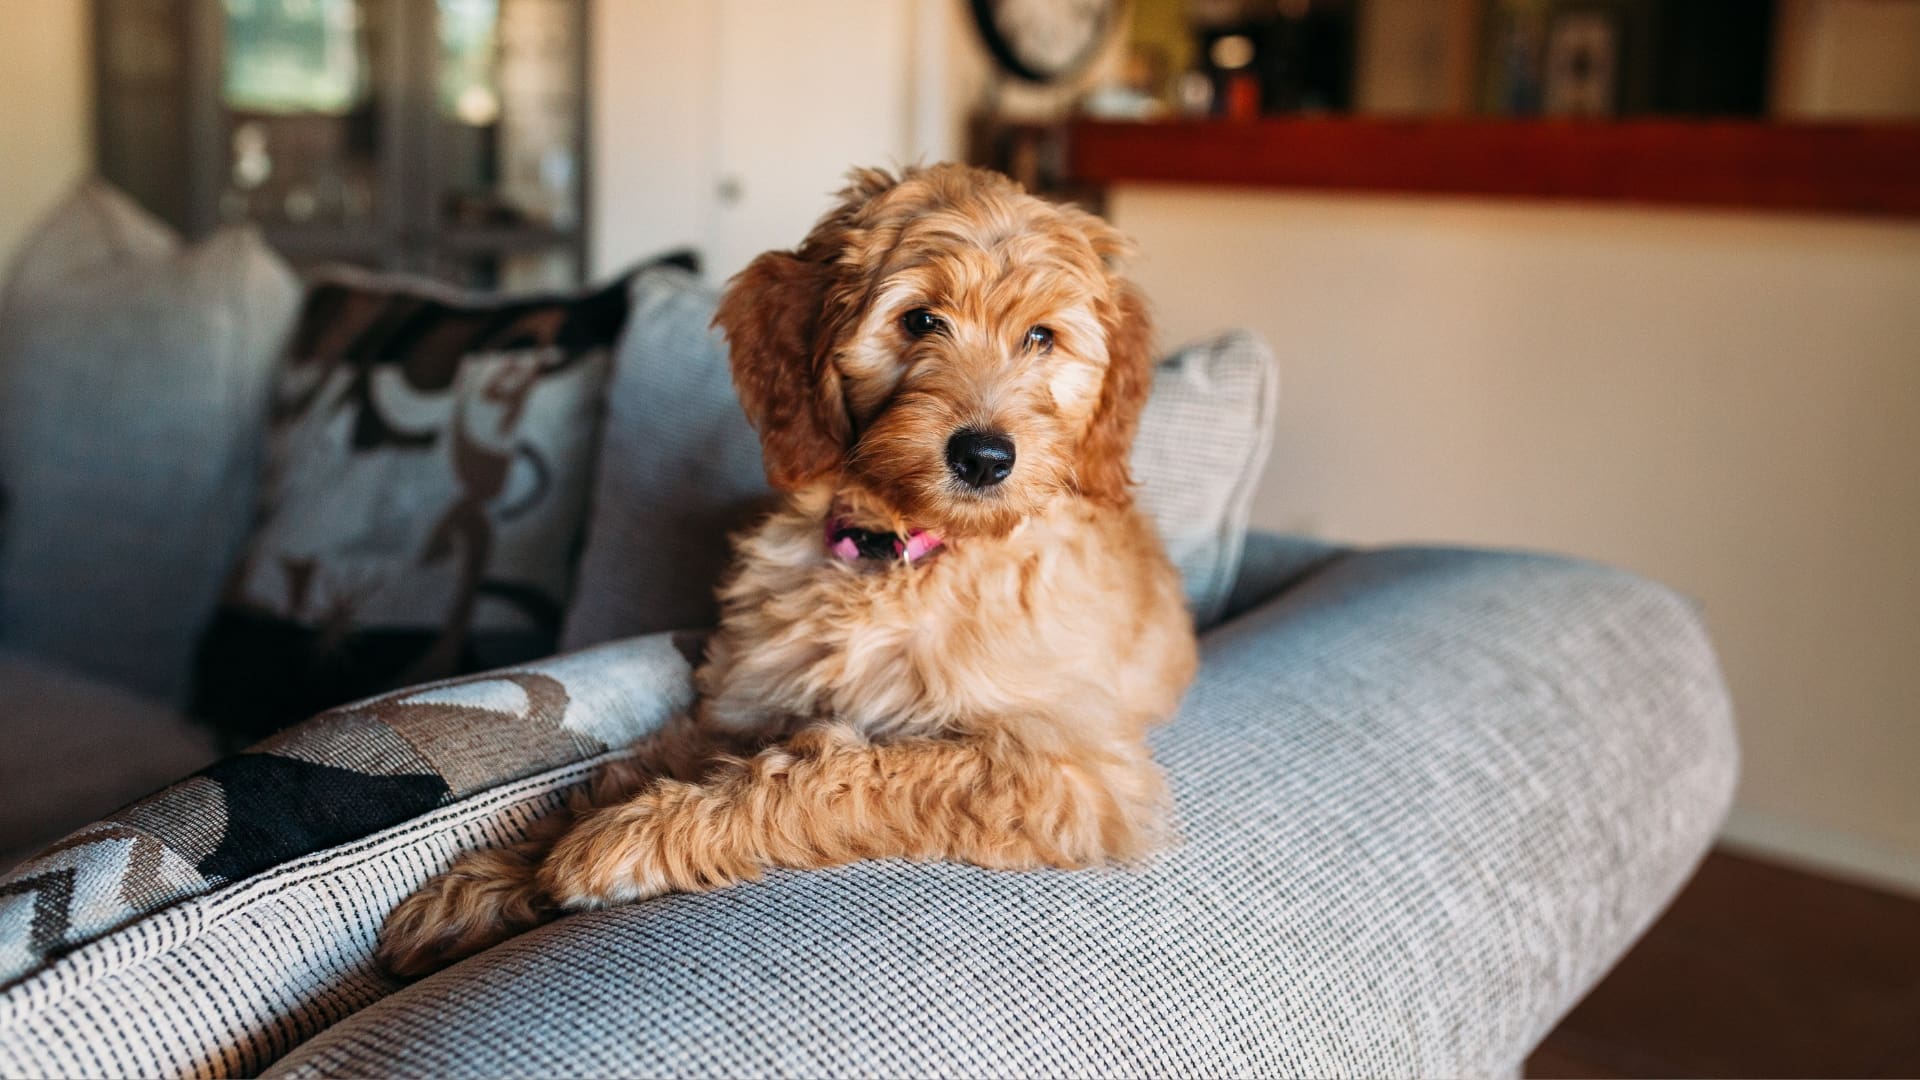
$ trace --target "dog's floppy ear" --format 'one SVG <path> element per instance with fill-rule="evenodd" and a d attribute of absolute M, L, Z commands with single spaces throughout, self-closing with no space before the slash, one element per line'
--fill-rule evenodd
<path fill-rule="evenodd" d="M 838 196 L 840 203 L 817 224 L 796 252 L 773 251 L 759 256 L 731 280 L 712 321 L 728 339 L 732 380 L 746 415 L 760 435 L 764 467 L 771 485 L 791 491 L 838 468 L 850 438 L 850 422 L 831 350 L 834 324 L 850 317 L 852 305 L 845 288 L 834 290 L 836 265 L 864 234 L 857 221 L 869 201 L 899 184 L 895 177 L 879 169 L 854 169 Z"/>
<path fill-rule="evenodd" d="M 1109 295 L 1099 314 L 1106 340 L 1108 363 L 1099 400 L 1080 445 L 1076 473 L 1081 491 L 1092 498 L 1119 502 L 1130 498 L 1129 456 L 1134 434 L 1151 389 L 1153 369 L 1153 331 L 1145 299 L 1111 267 L 1131 249 L 1121 234 L 1093 215 L 1075 211 L 1073 219 L 1087 235 L 1096 253 L 1108 264 Z"/>
<path fill-rule="evenodd" d="M 728 339 L 732 379 L 745 414 L 760 435 L 764 468 L 772 486 L 791 491 L 838 467 L 850 433 L 839 377 L 826 350 L 815 347 L 830 270 L 824 261 L 804 248 L 800 253 L 770 252 L 761 255 L 731 280 L 713 319 Z"/>
<path fill-rule="evenodd" d="M 1118 502 L 1129 499 L 1131 480 L 1128 464 L 1133 437 L 1152 385 L 1152 330 L 1144 299 L 1128 284 L 1118 283 L 1117 293 L 1102 319 L 1107 340 L 1108 364 L 1099 401 L 1080 445 L 1076 472 L 1081 491 L 1092 498 Z"/>

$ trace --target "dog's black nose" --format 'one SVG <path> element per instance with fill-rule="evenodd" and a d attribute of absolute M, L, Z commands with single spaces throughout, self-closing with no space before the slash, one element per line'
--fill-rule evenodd
<path fill-rule="evenodd" d="M 963 429 L 951 437 L 946 449 L 946 460 L 951 470 L 962 482 L 975 489 L 989 488 L 1005 480 L 1012 470 L 1015 462 L 1014 441 L 1002 434 Z"/>

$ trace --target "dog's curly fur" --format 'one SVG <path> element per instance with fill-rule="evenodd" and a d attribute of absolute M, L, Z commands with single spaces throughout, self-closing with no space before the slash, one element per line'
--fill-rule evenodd
<path fill-rule="evenodd" d="M 381 934 L 380 956 L 390 971 L 410 975 L 432 970 L 563 912 L 754 879 L 764 867 L 821 867 L 867 858 L 955 859 L 995 868 L 1075 867 L 1140 857 L 1161 837 L 1165 794 L 1144 734 L 1172 713 L 1195 668 L 1195 644 L 1175 572 L 1131 498 L 1126 456 L 1151 381 L 1150 332 L 1142 300 L 1114 269 L 1125 242 L 1096 216 L 1037 200 L 997 173 L 947 164 L 903 173 L 856 170 L 840 202 L 795 251 L 763 254 L 732 281 L 714 320 L 730 341 L 735 388 L 762 441 L 766 471 L 785 505 L 736 542 L 736 564 L 722 592 L 723 620 L 699 673 L 696 711 L 640 745 L 632 759 L 604 769 L 568 812 L 540 822 L 523 843 L 467 855 L 392 912 Z M 831 557 L 823 535 L 829 516 L 883 532 L 932 529 L 945 545 L 923 561 L 858 565 Z M 1017 446 L 1017 464 L 1002 484 L 980 491 L 955 481 L 944 452 L 961 428 L 1003 431 Z M 938 317 L 938 330 L 916 336 L 902 319 L 920 308 Z"/>

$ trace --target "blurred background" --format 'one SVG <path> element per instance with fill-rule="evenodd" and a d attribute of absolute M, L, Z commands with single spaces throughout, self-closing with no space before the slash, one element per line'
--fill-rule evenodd
<path fill-rule="evenodd" d="M 1166 345 L 1239 324 L 1266 335 L 1283 359 L 1282 415 L 1253 524 L 1363 543 L 1430 540 L 1553 549 L 1621 565 L 1680 587 L 1703 603 L 1737 701 L 1745 770 L 1726 848 L 1890 897 L 1920 894 L 1920 53 L 1920 0 L 252 0 L 7 0 L 0 42 L 0 262 L 82 176 L 99 173 L 188 235 L 250 221 L 297 267 L 343 261 L 503 291 L 567 287 L 670 248 L 694 248 L 717 281 L 761 250 L 797 242 L 849 165 L 966 158 L 1008 170 L 1039 191 L 1099 207 L 1140 243 L 1137 277 L 1155 304 Z M 1770 937 L 1827 917 L 1804 907 L 1754 915 L 1807 880 L 1741 869 L 1702 920 Z M 1710 1072 L 1711 1061 L 1607 1049 L 1604 1032 L 1646 1027 L 1603 1009 L 1593 1034 L 1535 1070 Z M 1770 960 L 1857 968 L 1885 943 L 1809 937 Z M 1920 982 L 1906 969 L 1875 984 L 1895 1001 L 1847 1015 L 1920 1016 Z M 1715 976 L 1735 1000 L 1752 985 L 1736 964 Z"/>

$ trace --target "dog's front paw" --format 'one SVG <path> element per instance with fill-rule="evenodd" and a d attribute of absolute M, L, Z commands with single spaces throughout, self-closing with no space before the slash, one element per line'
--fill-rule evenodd
<path fill-rule="evenodd" d="M 389 972 L 404 979 L 425 975 L 532 928 L 551 916 L 551 910 L 540 896 L 528 861 L 511 853 L 490 851 L 470 854 L 401 902 L 387 917 L 379 935 L 375 958 Z"/>
<path fill-rule="evenodd" d="M 644 797 L 585 817 L 557 843 L 537 872 L 540 888 L 558 907 L 568 910 L 589 910 L 646 899 L 675 890 L 661 847 L 662 838 L 656 809 Z"/>

